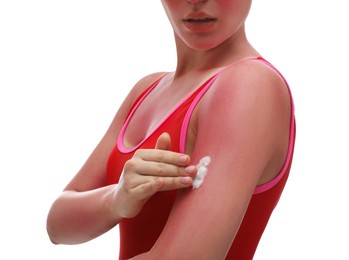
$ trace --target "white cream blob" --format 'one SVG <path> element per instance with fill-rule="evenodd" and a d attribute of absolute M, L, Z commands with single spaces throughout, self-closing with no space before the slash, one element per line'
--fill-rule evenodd
<path fill-rule="evenodd" d="M 197 174 L 194 179 L 192 184 L 193 188 L 194 189 L 195 189 L 199 188 L 202 184 L 206 175 L 207 175 L 207 166 L 210 164 L 211 160 L 210 156 L 204 156 L 196 166 L 198 170 Z"/>

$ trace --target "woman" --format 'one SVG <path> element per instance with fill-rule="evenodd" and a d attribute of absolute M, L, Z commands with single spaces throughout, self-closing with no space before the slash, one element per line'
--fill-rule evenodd
<path fill-rule="evenodd" d="M 177 67 L 173 73 L 156 73 L 146 76 L 137 83 L 124 101 L 103 138 L 81 169 L 53 204 L 48 215 L 47 224 L 48 233 L 53 243 L 75 244 L 89 241 L 119 224 L 120 230 L 120 259 L 252 259 L 260 238 L 271 214 L 278 201 L 288 176 L 292 159 L 295 131 L 292 100 L 286 82 L 273 66 L 263 59 L 247 40 L 244 26 L 252 0 L 161 0 L 173 29 L 177 52 Z M 195 167 L 204 156 L 210 159 L 210 164 L 206 166 L 207 174 L 200 187 L 192 188 L 199 167 Z"/>

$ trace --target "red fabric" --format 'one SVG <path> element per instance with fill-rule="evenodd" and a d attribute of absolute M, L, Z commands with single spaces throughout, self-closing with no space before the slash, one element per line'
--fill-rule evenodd
<path fill-rule="evenodd" d="M 120 246 L 119 259 L 127 259 L 139 254 L 150 250 L 160 234 L 166 222 L 176 196 L 176 191 L 159 192 L 155 195 L 147 202 L 142 210 L 135 218 L 122 220 L 119 224 L 120 234 Z M 171 138 L 171 150 L 179 153 L 179 147 L 181 126 L 187 110 L 196 95 L 201 89 L 200 87 L 196 92 L 173 113 L 138 149 L 150 148 L 154 148 L 158 137 L 164 132 L 170 133 Z M 116 143 L 109 157 L 107 169 L 107 178 L 108 184 L 112 184 L 117 183 L 122 172 L 124 163 L 132 157 L 135 152 L 125 153 L 121 153 Z"/>

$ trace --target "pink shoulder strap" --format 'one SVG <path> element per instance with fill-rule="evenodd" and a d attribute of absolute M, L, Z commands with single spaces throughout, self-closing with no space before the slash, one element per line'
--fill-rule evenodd
<path fill-rule="evenodd" d="M 287 171 L 292 160 L 293 151 L 294 147 L 295 135 L 296 128 L 295 127 L 295 111 L 293 99 L 291 91 L 289 85 L 287 81 L 278 69 L 277 69 L 270 63 L 262 58 L 257 58 L 255 59 L 265 64 L 271 68 L 279 74 L 285 83 L 287 87 L 289 93 L 291 104 L 290 128 L 289 139 L 288 150 L 287 152 L 286 159 L 282 168 L 278 175 L 272 180 L 262 185 L 256 187 L 254 194 L 258 194 L 266 191 L 272 188 L 273 187 L 280 181 Z"/>
<path fill-rule="evenodd" d="M 191 116 L 196 106 L 202 97 L 213 84 L 218 77 L 221 72 L 221 71 L 214 76 L 207 83 L 204 88 L 202 88 L 189 107 L 184 118 L 181 129 L 180 136 L 180 146 L 179 150 L 181 153 L 185 153 L 185 147 L 187 131 Z"/>

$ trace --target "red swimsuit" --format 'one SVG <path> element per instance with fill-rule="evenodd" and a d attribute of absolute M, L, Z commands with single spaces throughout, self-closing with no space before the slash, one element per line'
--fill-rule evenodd
<path fill-rule="evenodd" d="M 161 122 L 153 132 L 138 145 L 132 149 L 126 149 L 123 144 L 124 134 L 131 118 L 141 103 L 147 96 L 159 83 L 160 79 L 152 85 L 137 99 L 130 112 L 120 133 L 117 143 L 114 147 L 110 155 L 107 168 L 107 176 L 108 184 L 112 184 L 117 183 L 122 172 L 124 163 L 131 158 L 136 150 L 142 148 L 154 148 L 158 137 L 164 132 L 170 133 L 173 151 L 184 153 L 187 129 L 191 115 L 195 107 L 201 98 L 212 85 L 215 80 L 219 75 L 219 73 L 208 80 L 193 93 L 189 96 Z M 267 183 L 257 187 L 253 195 L 242 223 L 226 258 L 239 260 L 252 259 L 260 239 L 272 212 L 278 202 L 289 174 L 291 165 L 295 138 L 295 126 L 293 102 L 291 97 L 292 107 L 290 129 L 289 146 L 286 160 L 283 167 L 277 177 Z M 165 225 L 176 196 L 176 191 L 157 192 L 146 204 L 138 215 L 131 219 L 124 219 L 119 223 L 120 233 L 120 248 L 119 259 L 125 259 L 131 258 L 139 254 L 149 251 L 157 240 Z M 278 72 L 272 65 L 261 58 L 252 58 L 266 64 Z"/>

